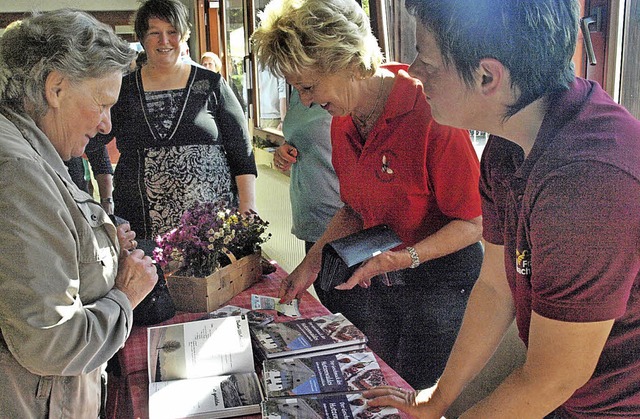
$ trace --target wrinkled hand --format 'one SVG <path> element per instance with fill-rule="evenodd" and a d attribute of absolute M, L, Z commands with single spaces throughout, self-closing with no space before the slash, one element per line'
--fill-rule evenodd
<path fill-rule="evenodd" d="M 280 303 L 285 304 L 296 298 L 301 298 L 303 293 L 311 286 L 317 277 L 317 273 L 312 271 L 303 261 L 300 265 L 293 270 L 291 274 L 282 280 L 279 293 Z"/>
<path fill-rule="evenodd" d="M 278 147 L 274 154 L 274 166 L 282 172 L 286 172 L 290 169 L 292 164 L 297 162 L 298 150 L 287 142 Z"/>
<path fill-rule="evenodd" d="M 392 406 L 414 418 L 425 419 L 441 419 L 446 411 L 448 407 L 438 402 L 437 392 L 434 392 L 435 386 L 429 389 L 417 391 L 411 391 L 389 386 L 380 386 L 363 392 L 364 397 L 368 398 L 367 405 L 372 406 Z"/>
<path fill-rule="evenodd" d="M 121 251 L 125 251 L 130 252 L 137 248 L 137 242 L 135 239 L 136 235 L 135 231 L 133 231 L 128 223 L 124 223 L 117 226 L 117 235 L 121 250 Z"/>
<path fill-rule="evenodd" d="M 351 277 L 346 282 L 335 287 L 335 289 L 342 290 L 347 290 L 359 285 L 364 288 L 368 288 L 371 284 L 371 279 L 378 275 L 404 268 L 406 266 L 397 266 L 398 256 L 398 252 L 386 251 L 374 257 L 363 263 L 360 267 L 356 269 Z"/>
<path fill-rule="evenodd" d="M 121 290 L 129 299 L 134 309 L 154 287 L 158 279 L 156 267 L 151 258 L 145 255 L 142 250 L 136 249 L 129 254 L 121 256 L 119 260 L 118 271 L 115 281 L 115 287 Z"/>

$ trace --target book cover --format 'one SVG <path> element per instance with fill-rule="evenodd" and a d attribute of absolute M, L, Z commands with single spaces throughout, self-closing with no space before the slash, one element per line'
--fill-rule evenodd
<path fill-rule="evenodd" d="M 245 315 L 220 318 L 208 319 L 184 323 L 152 327 L 148 327 L 148 358 L 149 382 L 167 381 L 179 379 L 196 378 L 237 373 L 255 372 L 253 353 L 248 322 Z"/>
<path fill-rule="evenodd" d="M 262 402 L 262 419 L 352 419 L 356 418 L 379 419 L 402 419 L 397 409 L 390 407 L 368 407 L 365 398 L 359 393 L 338 395 L 333 394 L 304 398 L 288 398 L 268 399 Z"/>
<path fill-rule="evenodd" d="M 262 326 L 251 327 L 251 331 L 257 350 L 263 359 L 283 357 L 290 357 L 320 351 L 324 353 L 335 353 L 364 347 L 367 341 L 366 336 L 355 326 L 341 314 L 337 313 L 310 318 L 278 323 L 273 323 Z"/>
<path fill-rule="evenodd" d="M 387 384 L 382 371 L 373 353 L 369 351 L 352 352 L 317 356 L 305 358 L 282 358 L 263 361 L 263 381 L 266 398 L 291 397 L 328 393 L 339 393 L 360 392 L 373 387 Z"/>
<path fill-rule="evenodd" d="M 196 418 L 223 418 L 242 415 L 260 414 L 261 408 L 260 404 L 263 399 L 259 381 L 256 372 L 221 376 L 217 376 L 191 379 L 154 382 L 149 384 L 149 419 Z"/>

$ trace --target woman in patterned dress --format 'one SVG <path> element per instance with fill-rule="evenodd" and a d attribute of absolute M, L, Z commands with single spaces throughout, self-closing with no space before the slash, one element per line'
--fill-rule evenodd
<path fill-rule="evenodd" d="M 110 167 L 103 144 L 115 137 L 121 155 L 114 174 L 114 192 L 115 214 L 128 220 L 140 238 L 151 239 L 177 226 L 183 211 L 195 201 L 208 202 L 224 200 L 231 206 L 236 206 L 243 212 L 255 209 L 255 181 L 257 174 L 253 152 L 244 113 L 231 88 L 219 74 L 181 60 L 180 55 L 180 44 L 188 39 L 190 33 L 187 8 L 178 0 L 146 0 L 138 9 L 135 22 L 135 31 L 148 57 L 145 65 L 124 77 L 119 100 L 112 110 L 113 129 L 108 136 L 104 136 L 99 148 L 89 153 L 96 172 Z M 98 159 L 104 168 L 95 167 Z"/>

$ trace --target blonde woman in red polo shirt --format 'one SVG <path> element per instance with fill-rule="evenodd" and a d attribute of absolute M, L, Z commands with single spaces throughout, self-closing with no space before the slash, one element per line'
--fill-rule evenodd
<path fill-rule="evenodd" d="M 368 17 L 354 0 L 273 0 L 263 11 L 261 22 L 252 39 L 260 64 L 280 76 L 299 91 L 301 100 L 306 105 L 319 104 L 332 115 L 332 161 L 339 179 L 343 208 L 338 211 L 323 234 L 301 263 L 282 284 L 280 297 L 286 302 L 296 297 L 313 284 L 320 268 L 322 247 L 327 242 L 377 224 L 388 224 L 404 241 L 401 246 L 375 257 L 361 266 L 347 283 L 319 296 L 330 310 L 343 313 L 368 335 L 370 347 L 415 387 L 434 384 L 442 371 L 461 322 L 469 291 L 477 278 L 482 260 L 480 199 L 478 190 L 479 164 L 467 131 L 438 125 L 432 118 L 420 81 L 408 75 L 405 64 L 383 64 L 383 56 L 370 28 Z M 393 285 L 389 287 L 373 277 L 386 273 Z M 277 166 L 288 162 L 279 155 L 274 159 Z"/>

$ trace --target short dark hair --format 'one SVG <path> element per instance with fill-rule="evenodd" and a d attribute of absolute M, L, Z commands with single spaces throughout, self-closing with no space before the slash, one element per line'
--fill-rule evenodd
<path fill-rule="evenodd" d="M 140 42 L 144 41 L 144 37 L 149 28 L 149 19 L 156 18 L 169 22 L 181 35 L 182 41 L 186 41 L 190 35 L 190 29 L 191 25 L 189 21 L 189 12 L 185 5 L 180 0 L 146 0 L 141 5 L 137 11 L 134 23 L 134 29 L 137 37 Z"/>
<path fill-rule="evenodd" d="M 511 116 L 534 101 L 550 93 L 567 89 L 575 77 L 572 58 L 576 45 L 579 20 L 579 6 L 577 0 L 528 0 L 524 1 L 504 0 L 405 0 L 407 10 L 433 34 L 446 64 L 454 66 L 463 80 L 470 85 L 481 58 L 495 58 L 509 70 L 512 86 L 519 89 L 520 95 L 516 101 L 507 108 L 507 117 Z"/>

